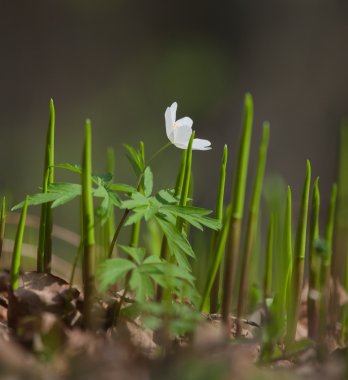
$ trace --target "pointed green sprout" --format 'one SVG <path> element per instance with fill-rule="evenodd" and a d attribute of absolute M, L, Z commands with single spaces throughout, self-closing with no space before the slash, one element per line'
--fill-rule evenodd
<path fill-rule="evenodd" d="M 83 238 L 83 253 L 82 264 L 83 276 L 84 298 L 84 308 L 83 312 L 84 318 L 84 322 L 87 328 L 91 328 L 93 324 L 91 312 L 95 290 L 95 242 L 94 219 L 94 213 L 92 191 L 92 148 L 91 123 L 87 118 L 85 126 L 85 139 L 83 151 L 81 183 L 82 187 L 82 200 L 81 198 L 82 212 Z"/>
<path fill-rule="evenodd" d="M 326 225 L 326 232 L 327 254 L 323 262 L 323 279 L 325 283 L 325 289 L 329 289 L 330 283 L 331 266 L 331 262 L 333 247 L 332 249 L 333 243 L 333 238 L 335 221 L 337 197 L 337 185 L 338 184 L 334 183 L 331 190 L 330 199 L 328 218 Z"/>
<path fill-rule="evenodd" d="M 39 232 L 39 237 L 37 255 L 37 270 L 40 272 L 50 272 L 51 268 L 52 242 L 51 238 L 53 221 L 51 206 L 52 202 L 43 203 L 41 207 L 41 212 Z M 42 192 L 45 193 L 48 191 L 48 186 L 54 182 L 54 145 L 55 123 L 55 110 L 53 101 L 51 98 L 50 105 L 49 122 L 46 139 L 46 144 L 45 159 L 43 175 L 43 185 Z"/>
<path fill-rule="evenodd" d="M 250 260 L 254 246 L 258 227 L 259 212 L 263 181 L 266 164 L 267 154 L 269 139 L 269 123 L 265 122 L 263 125 L 263 130 L 259 152 L 258 164 L 249 213 L 248 218 L 247 229 L 245 238 L 244 249 L 242 260 L 241 272 L 237 310 L 237 318 L 238 332 L 241 332 L 239 322 L 244 312 L 244 306 L 247 296 L 248 276 L 249 274 Z"/>
<path fill-rule="evenodd" d="M 17 289 L 19 285 L 19 274 L 21 261 L 22 245 L 24 233 L 26 219 L 28 204 L 28 196 L 26 196 L 21 213 L 20 220 L 17 229 L 15 240 L 11 266 L 10 277 L 10 283 L 13 290 Z"/>
<path fill-rule="evenodd" d="M 223 214 L 224 198 L 225 190 L 226 174 L 227 160 L 228 152 L 227 145 L 224 145 L 222 160 L 220 170 L 219 184 L 216 201 L 215 217 L 222 225 L 223 221 Z M 210 291 L 210 313 L 216 313 L 218 310 L 218 304 L 220 289 L 220 277 L 219 273 L 220 271 L 220 270 L 216 273 L 212 288 Z M 217 244 L 222 231 L 213 231 L 212 235 L 211 246 L 211 252 L 210 257 L 213 258 L 211 265 L 214 266 L 214 261 L 216 260 L 217 252 Z M 219 262 L 219 268 L 221 263 Z M 210 281 L 210 279 L 207 280 Z"/>
<path fill-rule="evenodd" d="M 105 258 L 107 258 L 110 247 L 111 241 L 112 241 L 112 237 L 115 231 L 115 215 L 114 206 L 112 203 L 111 208 L 112 208 L 110 214 L 107 221 L 104 226 L 104 238 L 106 243 L 105 246 Z M 107 172 L 111 174 L 113 179 L 115 175 L 115 154 L 114 149 L 110 148 L 107 151 Z"/>
<path fill-rule="evenodd" d="M 321 258 L 318 253 L 316 247 L 316 243 L 319 238 L 319 223 L 320 201 L 320 195 L 318 182 L 320 181 L 318 176 L 314 182 L 313 189 L 311 214 L 309 238 L 308 263 L 309 270 L 308 277 L 308 285 L 309 287 L 307 303 L 308 323 L 308 338 L 317 339 L 319 324 L 320 294 L 321 288 L 320 284 Z"/>
<path fill-rule="evenodd" d="M 231 307 L 233 289 L 236 266 L 236 261 L 239 251 L 244 204 L 249 157 L 252 128 L 253 112 L 253 102 L 251 94 L 246 94 L 245 99 L 244 117 L 243 124 L 243 129 L 239 147 L 236 176 L 234 180 L 234 186 L 232 196 L 232 210 L 230 222 L 230 232 L 228 246 L 228 250 L 226 255 L 223 288 L 222 313 L 222 318 L 225 324 L 229 324 L 229 315 Z"/>
<path fill-rule="evenodd" d="M 4 240 L 5 233 L 6 217 L 6 200 L 5 195 L 2 199 L 2 204 L 0 218 L 0 258 L 1 260 L 3 244 Z"/>
<path fill-rule="evenodd" d="M 266 304 L 266 300 L 271 297 L 272 293 L 272 279 L 273 261 L 274 241 L 275 219 L 274 215 L 272 213 L 270 216 L 268 229 L 267 242 L 266 252 L 265 265 L 265 270 L 263 288 L 263 294 L 264 304 Z"/>
<path fill-rule="evenodd" d="M 307 226 L 308 208 L 309 194 L 310 190 L 311 170 L 310 162 L 307 159 L 306 176 L 302 193 L 300 209 L 295 243 L 294 256 L 294 263 L 292 277 L 292 286 L 290 299 L 291 305 L 291 312 L 288 316 L 287 337 L 287 342 L 292 342 L 295 337 L 299 311 L 301 294 L 303 283 L 306 240 Z"/>
<path fill-rule="evenodd" d="M 212 259 L 208 274 L 208 278 L 205 285 L 205 290 L 201 301 L 201 305 L 200 309 L 203 310 L 208 300 L 210 295 L 210 312 L 216 312 L 218 300 L 218 284 L 219 282 L 217 274 L 221 261 L 222 256 L 218 257 L 218 245 L 220 237 L 223 232 L 223 229 L 218 232 L 214 230 L 212 234 L 211 251 L 211 257 Z M 226 174 L 227 159 L 228 153 L 227 144 L 224 147 L 220 170 L 219 182 L 217 196 L 216 200 L 215 217 L 222 225 L 223 219 L 223 209 L 224 197 Z M 210 293 L 213 287 L 215 282 L 216 291 L 211 294 Z"/>
<path fill-rule="evenodd" d="M 280 292 L 281 296 L 281 302 L 280 319 L 284 321 L 284 314 L 285 316 L 287 306 L 290 305 L 290 299 L 293 265 L 292 236 L 292 195 L 290 185 L 287 189 L 286 203 L 285 216 L 284 221 L 283 244 L 283 256 L 284 256 L 282 272 L 283 278 L 285 278 L 285 286 L 282 287 Z"/>
<path fill-rule="evenodd" d="M 130 242 L 130 246 L 134 247 L 138 247 L 140 235 L 140 230 L 141 222 L 140 220 L 138 221 L 132 225 L 131 232 Z M 141 140 L 140 145 L 140 156 L 143 163 L 144 168 L 143 172 L 140 175 L 138 179 L 138 189 L 140 193 L 144 193 L 144 187 L 142 183 L 144 179 L 145 161 L 145 149 L 144 144 Z"/>

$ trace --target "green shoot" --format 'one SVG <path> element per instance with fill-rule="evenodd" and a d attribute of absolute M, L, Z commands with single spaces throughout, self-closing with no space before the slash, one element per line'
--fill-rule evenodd
<path fill-rule="evenodd" d="M 224 197 L 225 189 L 226 173 L 228 150 L 226 144 L 224 147 L 221 165 L 220 169 L 220 173 L 218 189 L 216 201 L 215 218 L 222 223 L 223 221 L 223 213 Z M 210 313 L 215 313 L 218 309 L 219 287 L 219 270 L 215 277 L 210 296 Z M 213 231 L 212 235 L 211 248 L 211 252 L 210 256 L 212 259 L 212 266 L 214 266 L 214 261 L 216 260 L 217 252 L 217 243 L 222 231 L 217 232 Z M 208 277 L 209 283 L 211 281 Z"/>
<path fill-rule="evenodd" d="M 209 299 L 209 295 L 212 289 L 214 282 L 217 277 L 218 272 L 225 250 L 229 231 L 231 214 L 232 214 L 232 205 L 229 205 L 226 210 L 223 223 L 223 226 L 217 242 L 216 249 L 216 254 L 214 255 L 214 259 L 210 266 L 207 278 L 208 278 L 201 302 L 200 309 L 202 312 Z"/>
<path fill-rule="evenodd" d="M 267 240 L 266 254 L 265 263 L 265 270 L 263 286 L 263 294 L 264 304 L 266 304 L 266 300 L 271 297 L 272 293 L 272 276 L 273 262 L 274 240 L 275 219 L 273 214 L 271 214 L 269 221 Z"/>
<path fill-rule="evenodd" d="M 41 207 L 41 211 L 38 246 L 37 257 L 37 270 L 40 272 L 50 272 L 51 268 L 52 244 L 51 237 L 53 221 L 52 216 L 51 202 L 43 203 Z M 49 185 L 54 182 L 54 142 L 55 120 L 55 112 L 53 100 L 51 98 L 50 103 L 50 107 L 49 122 L 46 140 L 46 144 L 45 159 L 43 175 L 43 187 L 42 192 L 47 194 Z"/>
<path fill-rule="evenodd" d="M 248 273 L 249 275 L 250 259 L 254 246 L 258 225 L 259 212 L 263 181 L 266 163 L 269 138 L 269 123 L 265 122 L 263 125 L 263 130 L 261 142 L 259 150 L 258 166 L 253 191 L 249 214 L 242 261 L 240 282 L 239 291 L 237 311 L 238 333 L 240 332 L 240 324 L 239 322 L 244 312 L 244 302 L 247 297 Z"/>
<path fill-rule="evenodd" d="M 333 243 L 333 239 L 335 220 L 336 211 L 337 189 L 337 185 L 338 184 L 334 183 L 331 190 L 330 199 L 328 218 L 326 225 L 326 232 L 327 254 L 323 263 L 323 278 L 325 283 L 324 288 L 329 290 L 330 284 L 331 262 L 333 247 L 332 249 Z"/>
<path fill-rule="evenodd" d="M 17 289 L 19 285 L 19 273 L 21 261 L 22 247 L 27 211 L 28 203 L 27 204 L 28 197 L 26 197 L 24 203 L 22 210 L 20 220 L 17 229 L 16 237 L 15 238 L 14 247 L 11 266 L 10 277 L 10 283 L 13 290 Z"/>
<path fill-rule="evenodd" d="M 82 260 L 84 295 L 84 308 L 83 313 L 85 326 L 88 328 L 92 328 L 92 308 L 95 290 L 95 258 L 94 249 L 95 243 L 94 220 L 94 212 L 92 192 L 92 155 L 91 150 L 92 146 L 91 125 L 89 120 L 86 120 L 85 129 L 85 141 L 83 150 L 81 183 L 82 189 L 82 198 L 81 202 L 82 206 L 83 243 L 83 256 Z"/>
<path fill-rule="evenodd" d="M 293 341 L 295 337 L 300 304 L 300 300 L 303 282 L 306 241 L 308 205 L 311 175 L 311 169 L 310 162 L 307 160 L 306 176 L 303 188 L 296 236 L 294 254 L 295 263 L 294 264 L 292 276 L 292 286 L 290 299 L 291 305 L 290 313 L 288 315 L 287 338 L 287 342 Z"/>
<path fill-rule="evenodd" d="M 309 287 L 307 304 L 308 310 L 308 338 L 316 339 L 318 335 L 319 321 L 320 297 L 321 285 L 320 287 L 321 258 L 317 251 L 315 243 L 319 238 L 319 222 L 320 200 L 320 196 L 318 184 L 319 178 L 316 178 L 313 189 L 311 214 L 310 227 L 309 240 L 308 263 L 309 267 L 308 282 Z"/>
<path fill-rule="evenodd" d="M 225 324 L 229 324 L 229 315 L 231 307 L 237 256 L 239 252 L 242 219 L 243 217 L 244 201 L 246 190 L 246 185 L 249 157 L 253 115 L 253 102 L 251 94 L 246 94 L 245 101 L 243 128 L 239 149 L 236 176 L 234 180 L 234 185 L 232 197 L 232 210 L 230 222 L 230 232 L 228 245 L 228 249 L 225 262 L 225 269 L 223 286 L 222 317 Z"/>
<path fill-rule="evenodd" d="M 115 218 L 114 205 L 112 205 L 110 214 L 104 227 L 104 239 L 106 243 L 105 245 L 106 253 L 106 259 L 108 254 L 113 235 L 115 231 Z M 115 174 L 115 154 L 114 149 L 110 148 L 107 151 L 107 172 L 111 174 L 113 178 Z"/>

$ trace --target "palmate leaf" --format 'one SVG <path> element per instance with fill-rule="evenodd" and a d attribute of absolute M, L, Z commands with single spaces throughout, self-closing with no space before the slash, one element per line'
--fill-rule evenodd
<path fill-rule="evenodd" d="M 123 209 L 134 209 L 138 207 L 147 207 L 149 204 L 149 199 L 139 192 L 135 192 L 131 194 L 131 198 L 122 202 L 121 207 Z"/>
<path fill-rule="evenodd" d="M 141 177 L 140 176 L 144 171 L 145 167 L 144 166 L 144 158 L 142 155 L 141 151 L 137 152 L 132 146 L 125 144 L 123 145 L 127 151 L 128 152 L 127 157 L 130 162 L 137 177 Z"/>
<path fill-rule="evenodd" d="M 163 205 L 161 208 L 161 212 L 167 215 L 170 214 L 183 219 L 198 229 L 203 230 L 203 226 L 207 227 L 214 230 L 218 230 L 221 229 L 221 224 L 218 220 L 211 218 L 207 217 L 206 215 L 210 214 L 212 211 L 201 208 L 192 207 L 186 206 L 185 207 L 176 205 Z"/>
<path fill-rule="evenodd" d="M 101 264 L 100 264 L 97 270 L 97 276 L 99 280 L 99 286 L 101 291 L 104 292 L 111 285 L 115 283 L 122 278 L 131 270 L 136 269 L 136 264 L 129 260 L 121 258 L 115 258 L 106 260 Z"/>
<path fill-rule="evenodd" d="M 153 175 L 151 170 L 149 166 L 145 168 L 143 180 L 144 188 L 144 194 L 147 198 L 148 197 L 151 195 L 153 187 Z"/>
<path fill-rule="evenodd" d="M 176 204 L 180 201 L 179 197 L 175 197 L 175 190 L 173 189 L 164 189 L 166 190 L 161 190 L 157 193 L 155 197 L 157 201 L 161 204 L 166 205 L 171 204 L 175 205 Z"/>
<path fill-rule="evenodd" d="M 164 217 L 160 215 L 156 215 L 156 219 L 160 226 L 163 232 L 167 239 L 170 255 L 174 255 L 179 265 L 181 265 L 186 268 L 190 268 L 186 255 L 194 258 L 195 256 L 191 246 L 185 236 L 177 230 L 176 226 L 167 221 Z"/>
<path fill-rule="evenodd" d="M 94 183 L 98 184 L 102 184 L 109 183 L 112 179 L 112 174 L 108 172 L 107 173 L 103 173 L 97 174 L 92 175 L 92 179 Z M 65 163 L 63 164 L 58 164 L 54 165 L 54 167 L 64 169 L 81 175 L 82 173 L 82 169 L 80 165 L 74 164 Z"/>
<path fill-rule="evenodd" d="M 145 256 L 145 248 L 127 246 L 118 244 L 119 249 L 120 248 L 126 253 L 134 260 L 136 264 L 140 265 L 143 261 Z"/>
<path fill-rule="evenodd" d="M 110 184 L 107 186 L 108 190 L 113 191 L 121 192 L 126 193 L 132 193 L 137 191 L 136 188 L 132 186 L 127 184 L 117 183 L 115 184 Z"/>
<path fill-rule="evenodd" d="M 155 290 L 154 289 L 154 284 L 150 277 L 150 276 L 145 273 L 143 273 L 136 269 L 132 272 L 129 284 L 130 288 L 135 291 L 135 297 L 136 301 L 141 302 L 145 302 L 148 298 L 152 298 L 154 295 Z"/>
<path fill-rule="evenodd" d="M 103 186 L 104 185 L 99 185 L 98 188 L 93 190 L 93 194 L 95 197 L 99 197 L 103 199 L 99 206 L 97 210 L 97 215 L 99 216 L 101 221 L 101 225 L 104 225 L 105 223 L 108 219 L 112 212 L 112 206 L 120 207 L 121 206 L 121 202 L 117 194 L 108 190 L 109 189 Z"/>
<path fill-rule="evenodd" d="M 28 197 L 28 206 L 38 205 L 49 202 L 53 202 L 52 207 L 56 207 L 65 203 L 75 198 L 81 194 L 81 184 L 65 183 L 54 183 L 48 186 L 48 193 L 39 193 L 32 195 Z M 16 210 L 23 207 L 24 202 L 21 202 L 13 207 L 12 210 Z"/>

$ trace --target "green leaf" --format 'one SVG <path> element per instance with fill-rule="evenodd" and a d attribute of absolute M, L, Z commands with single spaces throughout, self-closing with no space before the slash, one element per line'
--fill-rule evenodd
<path fill-rule="evenodd" d="M 74 165 L 67 163 L 64 164 L 56 164 L 55 167 L 58 168 L 65 169 L 75 173 L 80 174 L 82 173 L 82 167 L 76 164 Z"/>
<path fill-rule="evenodd" d="M 153 187 L 153 175 L 151 170 L 149 166 L 145 168 L 144 175 L 144 193 L 146 197 L 149 197 L 151 195 Z"/>
<path fill-rule="evenodd" d="M 177 229 L 174 225 L 170 223 L 164 218 L 158 215 L 157 214 L 156 219 L 160 226 L 167 239 L 170 253 L 175 256 L 179 265 L 183 265 L 184 267 L 189 268 L 188 262 L 185 256 L 185 254 L 191 257 L 195 257 L 193 250 L 185 236 L 180 232 Z"/>
<path fill-rule="evenodd" d="M 135 269 L 136 265 L 131 261 L 126 259 L 120 258 L 115 258 L 106 260 L 101 264 L 100 264 L 97 270 L 97 275 L 99 282 L 100 290 L 103 292 L 111 285 L 115 283 L 127 274 L 131 270 Z"/>
<path fill-rule="evenodd" d="M 221 229 L 221 223 L 216 219 L 210 218 L 206 216 L 212 211 L 201 208 L 185 206 L 171 205 L 163 205 L 161 208 L 161 212 L 165 213 L 166 215 L 171 214 L 177 217 L 179 217 L 186 221 L 198 229 L 203 230 L 203 226 L 207 227 L 214 230 L 218 230 Z"/>
<path fill-rule="evenodd" d="M 134 210 L 133 212 L 128 218 L 124 225 L 127 226 L 131 225 L 138 222 L 139 221 L 143 218 L 147 210 L 147 208 L 146 207 L 142 207 Z"/>
<path fill-rule="evenodd" d="M 176 204 L 179 202 L 179 198 L 175 197 L 175 190 L 173 189 L 164 189 L 166 190 L 161 190 L 157 193 L 155 197 L 159 203 L 166 205 L 171 204 Z"/>
<path fill-rule="evenodd" d="M 103 184 L 107 184 L 107 183 L 111 182 L 112 178 L 112 174 L 108 172 L 106 173 L 95 174 L 91 177 L 94 177 L 92 178 L 98 181 L 99 179 Z"/>
<path fill-rule="evenodd" d="M 141 207 L 148 206 L 149 202 L 148 198 L 147 198 L 142 194 L 139 192 L 134 192 L 136 193 L 132 193 L 131 198 L 122 202 L 121 207 L 123 209 L 133 209 L 137 207 Z"/>
<path fill-rule="evenodd" d="M 109 186 L 108 184 L 108 189 L 112 191 L 124 192 L 125 193 L 132 193 L 137 191 L 135 187 L 125 184 L 110 184 Z"/>
<path fill-rule="evenodd" d="M 142 273 L 136 270 L 134 270 L 131 276 L 129 285 L 132 290 L 135 290 L 135 299 L 139 302 L 145 302 L 149 297 L 153 297 L 154 293 L 154 287 L 153 283 L 148 275 Z"/>
<path fill-rule="evenodd" d="M 136 150 L 132 147 L 126 144 L 124 144 L 124 146 L 128 152 L 129 153 L 127 156 L 127 157 L 130 162 L 137 177 L 138 177 L 143 173 L 144 169 L 143 160 L 140 153 L 136 152 Z"/>
<path fill-rule="evenodd" d="M 119 244 L 118 247 L 120 248 L 126 253 L 139 265 L 143 262 L 145 255 L 145 249 L 143 248 L 134 247 L 122 245 Z"/>
<path fill-rule="evenodd" d="M 28 197 L 28 206 L 33 206 L 38 205 L 49 202 L 54 202 L 54 207 L 65 203 L 73 199 L 81 194 L 81 184 L 65 183 L 53 183 L 49 185 L 47 193 L 39 193 L 32 195 Z M 23 207 L 24 202 L 21 202 L 13 207 L 12 210 L 16 210 Z"/>

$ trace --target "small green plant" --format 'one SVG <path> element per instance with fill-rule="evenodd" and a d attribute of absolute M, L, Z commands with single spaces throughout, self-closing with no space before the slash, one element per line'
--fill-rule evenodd
<path fill-rule="evenodd" d="M 329 290 L 332 276 L 336 291 L 341 279 L 348 290 L 348 264 L 342 277 L 338 270 L 338 263 L 342 262 L 334 245 L 335 218 L 336 204 L 347 202 L 344 174 L 347 166 L 341 162 L 339 186 L 333 185 L 324 239 L 320 240 L 319 223 L 319 209 L 320 203 L 318 179 L 314 181 L 311 206 L 309 200 L 311 180 L 311 167 L 308 160 L 305 181 L 303 187 L 295 240 L 292 228 L 292 189 L 276 178 L 264 180 L 269 136 L 269 124 L 264 122 L 255 178 L 247 221 L 243 222 L 253 121 L 253 99 L 246 93 L 242 133 L 238 151 L 231 201 L 225 204 L 225 189 L 228 177 L 227 164 L 228 149 L 225 144 L 219 169 L 214 216 L 210 210 L 196 206 L 193 188 L 192 165 L 196 150 L 205 151 L 211 149 L 211 141 L 195 138 L 190 117 L 176 118 L 177 104 L 173 103 L 165 112 L 165 127 L 169 141 L 149 158 L 143 142 L 136 148 L 125 144 L 124 148 L 135 177 L 133 185 L 115 181 L 115 158 L 113 150 L 107 150 L 107 173 L 93 175 L 92 148 L 92 129 L 90 121 L 86 121 L 81 165 L 54 163 L 55 108 L 51 100 L 42 189 L 38 193 L 28 196 L 11 210 L 22 208 L 12 259 L 11 284 L 14 291 L 18 286 L 21 252 L 27 207 L 41 204 L 41 213 L 37 257 L 37 271 L 51 272 L 53 210 L 76 199 L 80 202 L 81 243 L 72 265 L 71 285 L 80 258 L 83 275 L 83 318 L 85 327 L 94 331 L 97 327 L 93 311 L 101 298 L 111 303 L 114 325 L 118 324 L 121 316 L 140 319 L 144 326 L 159 331 L 160 341 L 165 347 L 171 334 L 183 334 L 192 331 L 205 313 L 221 313 L 225 327 L 231 327 L 231 312 L 236 313 L 237 335 L 242 331 L 242 322 L 251 308 L 252 289 L 263 295 L 256 299 L 267 311 L 261 335 L 261 361 L 267 361 L 293 353 L 308 346 L 308 341 L 295 342 L 296 329 L 299 321 L 301 294 L 306 273 L 305 258 L 308 253 L 309 271 L 308 324 L 310 338 L 322 346 L 328 333 L 327 324 L 335 320 L 330 309 L 342 311 L 341 340 L 347 340 L 348 312 L 346 306 L 341 309 Z M 171 186 L 155 191 L 154 182 L 156 178 L 151 163 L 171 145 L 182 150 L 178 173 Z M 194 267 L 195 260 L 202 260 L 191 244 L 191 228 L 210 230 L 209 262 L 200 282 L 203 286 L 202 297 L 197 290 Z M 265 240 L 260 232 L 262 191 L 266 199 L 265 218 L 268 222 L 268 234 Z M 6 206 L 3 198 L 0 222 L 0 255 L 4 236 Z M 73 172 L 77 178 L 75 182 L 57 182 L 61 170 Z M 343 230 L 347 232 L 344 216 L 338 211 L 338 219 Z M 257 265 L 265 269 L 253 274 L 252 267 Z M 126 242 L 122 230 L 130 232 Z M 311 215 L 309 230 L 307 226 L 308 214 Z M 348 161 L 344 156 L 341 161 Z"/>

